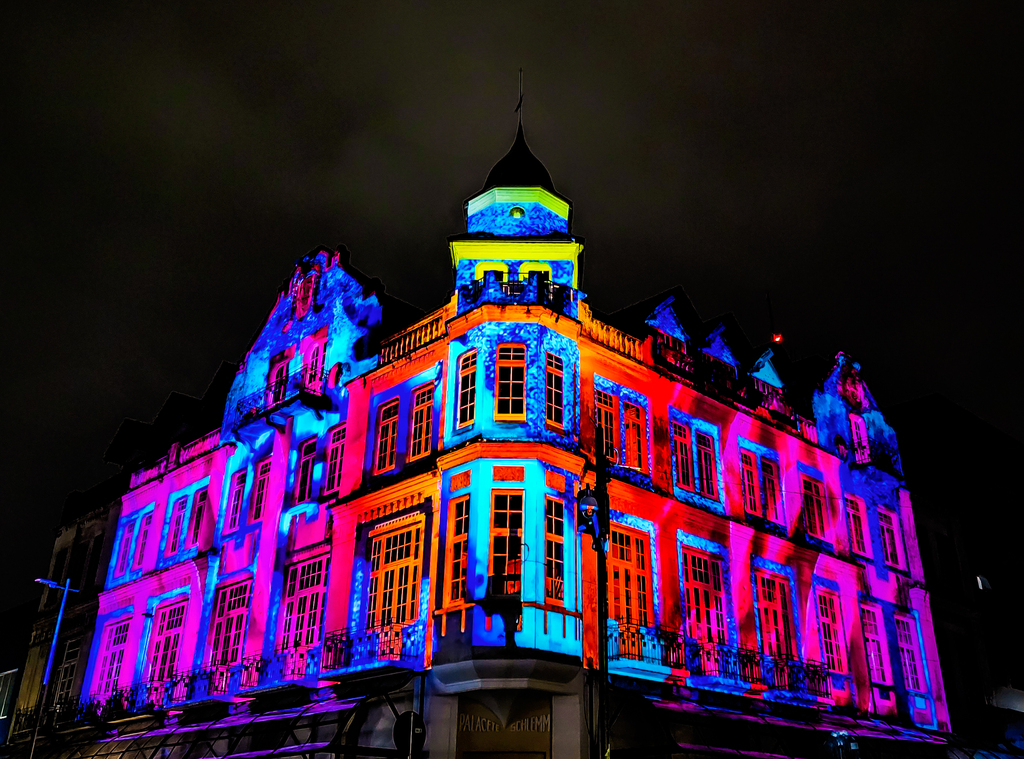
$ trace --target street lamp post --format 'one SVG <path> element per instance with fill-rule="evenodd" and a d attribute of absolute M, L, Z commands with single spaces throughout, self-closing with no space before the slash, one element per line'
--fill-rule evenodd
<path fill-rule="evenodd" d="M 610 746 L 607 721 L 608 661 L 608 592 L 606 543 L 610 534 L 609 500 L 607 490 L 607 469 L 605 457 L 599 449 L 595 458 L 596 490 L 587 488 L 579 493 L 578 500 L 581 523 L 585 532 L 590 532 L 597 560 L 598 628 L 598 689 L 596 729 L 597 736 L 596 751 L 597 759 L 605 759 Z"/>
<path fill-rule="evenodd" d="M 32 742 L 30 750 L 29 759 L 34 759 L 34 752 L 47 696 L 49 680 L 55 654 L 60 628 L 68 593 L 78 591 L 70 588 L 70 578 L 66 578 L 64 585 L 45 579 L 36 579 L 35 581 L 50 588 L 62 591 L 61 601 L 46 666 L 44 672 L 36 724 L 34 729 Z"/>

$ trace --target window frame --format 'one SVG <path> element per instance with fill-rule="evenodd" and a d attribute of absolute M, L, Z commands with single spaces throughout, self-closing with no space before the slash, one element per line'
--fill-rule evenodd
<path fill-rule="evenodd" d="M 651 537 L 648 533 L 628 527 L 616 522 L 611 522 L 607 557 L 608 599 L 609 620 L 614 619 L 622 627 L 650 627 L 656 625 L 653 604 L 653 592 L 651 557 Z M 620 607 L 625 613 L 619 612 Z"/>
<path fill-rule="evenodd" d="M 861 604 L 861 619 L 865 643 L 865 657 L 868 668 L 869 678 L 872 683 L 882 685 L 892 685 L 892 670 L 889 662 L 883 611 L 874 605 Z"/>
<path fill-rule="evenodd" d="M 785 524 L 785 515 L 783 507 L 781 480 L 781 467 L 778 460 L 761 456 L 760 461 L 762 493 L 765 512 L 765 518 L 774 523 Z M 772 470 L 770 475 L 768 469 Z"/>
<path fill-rule="evenodd" d="M 468 542 L 470 532 L 471 496 L 467 494 L 449 499 L 449 523 L 448 560 L 447 565 L 449 569 L 445 590 L 446 606 L 465 605 L 467 601 L 467 584 L 469 555 Z"/>
<path fill-rule="evenodd" d="M 870 440 L 868 436 L 867 427 L 863 416 L 855 413 L 850 413 L 849 418 L 851 429 L 851 446 L 855 464 L 871 464 Z"/>
<path fill-rule="evenodd" d="M 424 525 L 422 518 L 382 526 L 369 534 L 370 562 L 367 586 L 365 629 L 370 630 L 407 626 L 417 621 L 422 613 L 419 602 L 419 592 L 422 580 Z M 392 584 L 388 586 L 388 572 L 393 570 L 392 583 L 401 582 L 402 570 L 407 570 L 405 585 Z M 406 532 L 410 534 L 408 543 L 397 542 L 389 546 L 389 539 L 396 539 Z M 408 545 L 408 555 L 398 556 L 404 546 Z M 388 555 L 393 552 L 397 555 L 390 559 Z M 400 600 L 404 589 L 405 601 Z M 402 614 L 393 614 L 401 609 Z"/>
<path fill-rule="evenodd" d="M 329 430 L 327 434 L 327 450 L 325 456 L 326 469 L 327 469 L 323 491 L 325 494 L 334 492 L 340 489 L 341 483 L 341 478 L 347 432 L 347 423 L 343 422 Z"/>
<path fill-rule="evenodd" d="M 843 630 L 841 618 L 841 605 L 839 597 L 831 591 L 817 590 L 816 606 L 822 657 L 830 672 L 845 674 L 847 670 L 846 648 L 843 637 Z"/>
<path fill-rule="evenodd" d="M 689 637 L 706 643 L 729 644 L 728 616 L 728 601 L 726 595 L 726 581 L 723 561 L 719 556 L 684 546 L 682 553 L 682 573 L 684 628 Z M 698 567 L 694 561 L 706 562 L 706 567 Z M 706 575 L 706 579 L 695 575 L 698 571 Z M 698 600 L 696 604 L 692 602 L 691 595 Z"/>
<path fill-rule="evenodd" d="M 858 496 L 845 495 L 845 502 L 850 542 L 850 549 L 852 553 L 865 557 L 870 557 L 870 541 L 867 529 L 867 510 L 865 501 Z"/>
<path fill-rule="evenodd" d="M 232 476 L 231 481 L 231 490 L 229 498 L 227 522 L 225 527 L 224 532 L 231 532 L 239 528 L 241 520 L 242 506 L 244 499 L 245 487 L 247 479 L 247 470 L 243 469 Z"/>
<path fill-rule="evenodd" d="M 827 540 L 827 508 L 826 504 L 827 492 L 823 482 L 804 474 L 801 478 L 801 514 L 805 531 L 809 535 L 821 540 Z M 808 518 L 809 513 L 812 519 Z"/>
<path fill-rule="evenodd" d="M 148 681 L 166 683 L 172 680 L 177 671 L 177 664 L 181 651 L 182 636 L 187 609 L 187 600 L 176 599 L 159 607 L 155 612 L 151 644 L 147 661 Z"/>
<path fill-rule="evenodd" d="M 622 400 L 623 412 L 623 449 L 622 466 L 642 472 L 647 472 L 647 417 L 645 409 L 641 405 Z"/>
<path fill-rule="evenodd" d="M 882 546 L 884 564 L 892 568 L 901 570 L 904 566 L 902 543 L 902 526 L 897 512 L 884 508 L 878 508 L 879 535 Z M 890 549 L 895 555 L 894 560 L 890 558 Z"/>
<path fill-rule="evenodd" d="M 564 392 L 564 362 L 561 356 L 550 351 L 545 354 L 545 423 L 549 426 L 558 430 L 564 430 L 565 423 Z"/>
<path fill-rule="evenodd" d="M 899 652 L 904 684 L 908 690 L 917 693 L 926 693 L 925 681 L 916 618 L 912 615 L 896 614 L 894 619 L 897 635 L 897 645 Z"/>
<path fill-rule="evenodd" d="M 618 408 L 619 400 L 618 396 L 599 389 L 595 388 L 595 455 L 604 455 L 608 462 L 617 464 L 619 459 L 618 453 L 619 429 Z"/>
<path fill-rule="evenodd" d="M 102 655 L 98 658 L 100 665 L 97 669 L 97 680 L 94 695 L 103 696 L 109 695 L 118 689 L 127 643 L 129 636 L 131 619 L 120 618 L 109 622 L 105 625 L 102 647 Z"/>
<path fill-rule="evenodd" d="M 376 416 L 377 421 L 376 428 L 373 464 L 373 474 L 379 474 L 389 472 L 395 469 L 397 465 L 397 446 L 400 411 L 400 398 L 393 398 L 381 404 L 378 408 Z M 384 414 L 388 414 L 387 419 Z"/>
<path fill-rule="evenodd" d="M 673 462 L 675 469 L 673 473 L 673 480 L 675 487 L 688 492 L 696 492 L 693 451 L 692 444 L 692 433 L 689 425 L 675 421 L 671 421 L 672 448 Z M 682 474 L 685 468 L 687 482 L 683 482 Z"/>
<path fill-rule="evenodd" d="M 211 609 L 209 662 L 211 667 L 231 666 L 240 662 L 244 656 L 252 591 L 252 579 L 247 579 L 240 582 L 230 583 L 217 588 L 213 608 Z M 226 629 L 221 628 L 226 623 Z"/>
<path fill-rule="evenodd" d="M 254 464 L 254 471 L 256 475 L 251 494 L 250 516 L 253 522 L 261 520 L 269 499 L 270 482 L 272 471 L 272 457 L 268 456 Z"/>
<path fill-rule="evenodd" d="M 526 345 L 521 343 L 500 343 L 497 347 L 495 357 L 494 393 L 495 399 L 494 418 L 496 422 L 524 422 L 527 416 L 526 387 L 527 372 Z M 521 405 L 521 410 L 517 412 L 512 410 L 518 400 Z M 507 402 L 508 410 L 504 412 L 500 411 L 503 401 Z M 515 379 L 516 370 L 521 371 L 521 379 Z M 508 377 L 503 379 L 502 373 L 507 371 Z M 507 392 L 503 392 L 503 386 L 507 386 Z M 509 352 L 507 356 L 502 355 L 503 351 Z M 518 386 L 519 394 L 515 394 Z"/>
<path fill-rule="evenodd" d="M 140 522 L 140 527 L 137 539 L 132 568 L 137 569 L 143 566 L 145 558 L 145 552 L 152 523 L 153 516 L 152 512 L 148 512 L 141 517 Z"/>
<path fill-rule="evenodd" d="M 132 552 L 132 545 L 137 520 L 133 519 L 125 524 L 124 528 L 121 535 L 121 541 L 118 552 L 118 557 L 115 566 L 114 576 L 117 577 L 124 575 L 129 568 L 129 558 Z"/>
<path fill-rule="evenodd" d="M 786 577 L 766 571 L 755 572 L 759 622 L 761 633 L 759 642 L 761 653 L 776 660 L 792 660 L 796 658 L 796 645 L 795 622 L 791 606 L 790 581 Z M 769 627 L 774 627 L 775 636 L 770 636 Z M 778 633 L 782 636 L 781 649 Z M 769 597 L 769 593 L 774 594 L 774 598 Z"/>
<path fill-rule="evenodd" d="M 195 492 L 192 498 L 191 531 L 190 529 L 188 547 L 197 547 L 202 537 L 202 530 L 206 514 L 206 510 L 210 503 L 208 488 L 201 488 Z"/>
<path fill-rule="evenodd" d="M 514 594 L 520 592 L 522 584 L 523 546 L 526 497 L 524 489 L 504 488 L 491 489 L 490 529 L 488 545 L 488 576 L 493 578 L 499 576 L 505 578 L 503 591 L 507 594 Z M 504 527 L 497 524 L 499 513 L 497 502 L 499 498 L 509 499 L 504 512 Z M 504 570 L 500 575 L 495 570 L 495 560 L 499 555 L 504 557 Z M 519 498 L 519 506 L 518 510 L 512 508 L 511 498 Z M 505 551 L 499 554 L 497 548 L 501 540 L 505 540 Z M 514 516 L 518 511 L 518 527 L 511 526 Z M 517 545 L 517 551 L 512 551 L 512 545 Z M 510 572 L 510 568 L 519 570 Z"/>
<path fill-rule="evenodd" d="M 281 599 L 281 618 L 278 651 L 296 651 L 315 646 L 323 638 L 323 626 L 326 608 L 326 593 L 330 562 L 329 555 L 323 554 L 315 557 L 292 562 L 285 567 Z"/>
<path fill-rule="evenodd" d="M 456 405 L 456 429 L 472 427 L 475 423 L 476 390 L 477 384 L 477 349 L 472 349 L 461 354 L 458 360 L 457 391 L 458 401 Z"/>
<path fill-rule="evenodd" d="M 565 533 L 565 504 L 561 499 L 545 494 L 545 602 L 550 604 L 564 605 L 565 591 L 564 551 Z"/>
<path fill-rule="evenodd" d="M 409 461 L 415 460 L 428 456 L 432 451 L 434 391 L 434 385 L 431 381 L 413 389 L 410 395 L 411 401 L 409 432 L 410 436 L 409 453 Z M 421 417 L 418 421 L 417 416 Z"/>
<path fill-rule="evenodd" d="M 719 500 L 718 475 L 718 463 L 717 440 L 713 435 L 697 430 L 693 434 L 696 451 L 696 471 L 699 476 L 696 479 L 697 492 L 702 495 L 713 500 Z M 709 441 L 709 445 L 702 445 L 702 439 Z M 710 469 L 710 476 L 706 475 Z"/>
<path fill-rule="evenodd" d="M 758 456 L 754 452 L 740 448 L 740 472 L 741 496 L 745 513 L 757 516 L 762 516 L 759 482 L 760 478 L 758 474 Z"/>
<path fill-rule="evenodd" d="M 300 442 L 297 448 L 298 460 L 296 469 L 295 504 L 304 503 L 313 500 L 314 478 L 318 438 L 314 436 Z"/>
<path fill-rule="evenodd" d="M 71 638 L 63 642 L 62 651 L 59 663 L 55 661 L 53 675 L 53 704 L 59 704 L 65 702 L 70 698 L 77 672 L 77 667 L 81 654 L 82 638 Z"/>
<path fill-rule="evenodd" d="M 173 501 L 171 512 L 166 555 L 171 556 L 175 555 L 182 547 L 182 531 L 185 526 L 185 514 L 189 498 L 188 496 L 180 496 Z"/>

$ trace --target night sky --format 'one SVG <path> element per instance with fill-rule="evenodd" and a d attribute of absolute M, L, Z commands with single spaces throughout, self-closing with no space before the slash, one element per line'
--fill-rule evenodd
<path fill-rule="evenodd" d="M 172 389 L 200 396 L 222 360 L 238 360 L 298 258 L 315 245 L 348 244 L 356 267 L 385 281 L 392 293 L 426 309 L 441 304 L 452 284 L 445 236 L 462 231 L 462 206 L 514 139 L 518 68 L 525 69 L 524 116 L 528 141 L 574 209 L 574 230 L 588 241 L 584 289 L 604 312 L 681 283 L 704 318 L 733 310 L 755 344 L 768 339 L 767 289 L 791 355 L 853 353 L 882 407 L 937 390 L 1019 438 L 1021 426 L 1021 256 L 1021 100 L 1019 3 L 885 2 L 594 4 L 571 8 L 552 3 L 463 4 L 449 11 L 436 4 L 248 4 L 227 10 L 199 2 L 145 10 L 133 4 L 28 3 L 8 12 L 3 31 L 3 289 L 5 430 L 2 463 L 0 570 L 9 581 L 0 608 L 37 595 L 31 579 L 46 572 L 59 510 L 68 491 L 87 488 L 114 471 L 101 456 L 124 416 L 150 421 Z M 985 444 L 950 432 L 950 465 L 957 486 L 985 473 L 956 472 L 958 446 Z"/>

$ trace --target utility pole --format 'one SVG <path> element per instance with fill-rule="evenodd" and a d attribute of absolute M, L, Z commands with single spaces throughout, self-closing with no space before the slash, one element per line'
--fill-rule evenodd
<path fill-rule="evenodd" d="M 63 591 L 61 601 L 46 666 L 44 672 L 36 724 L 34 729 L 32 742 L 30 750 L 29 759 L 34 759 L 34 753 L 47 697 L 49 681 L 59 635 L 59 631 L 67 599 L 68 593 L 78 591 L 70 588 L 70 578 L 67 578 L 63 586 L 55 582 L 44 579 L 36 579 L 35 581 L 52 589 Z"/>

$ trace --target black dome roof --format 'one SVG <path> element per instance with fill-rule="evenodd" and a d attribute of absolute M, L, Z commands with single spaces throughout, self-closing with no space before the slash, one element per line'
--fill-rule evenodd
<path fill-rule="evenodd" d="M 550 175 L 544 165 L 531 151 L 525 139 L 523 127 L 520 121 L 515 139 L 509 151 L 490 170 L 481 192 L 495 187 L 540 186 L 552 192 L 556 192 Z"/>

